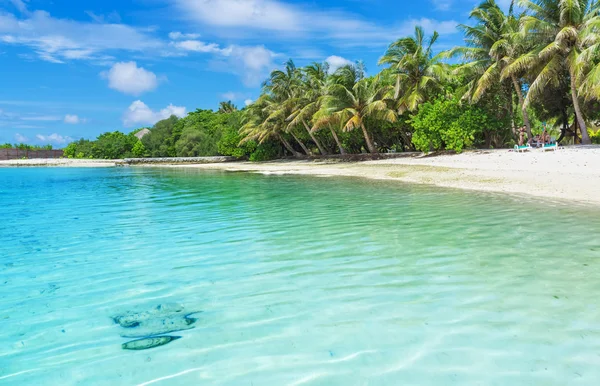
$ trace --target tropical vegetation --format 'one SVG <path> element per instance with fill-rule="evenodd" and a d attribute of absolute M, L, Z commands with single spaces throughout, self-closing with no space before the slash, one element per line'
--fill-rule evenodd
<path fill-rule="evenodd" d="M 494 0 L 484 0 L 471 11 L 469 23 L 458 26 L 464 35 L 464 45 L 442 52 L 435 48 L 440 35 L 435 31 L 428 37 L 420 26 L 414 32 L 391 43 L 380 59 L 381 72 L 369 76 L 362 62 L 333 69 L 326 63 L 312 63 L 300 68 L 290 59 L 282 69 L 273 71 L 263 85 L 261 94 L 252 104 L 240 110 L 230 101 L 222 102 L 217 111 L 197 110 L 184 118 L 171 117 L 154 125 L 143 139 L 119 132 L 102 134 L 96 141 L 82 140 L 69 145 L 66 150 L 67 156 L 108 158 L 128 156 L 146 156 L 157 157 L 223 155 L 262 160 L 284 156 L 303 157 L 317 155 L 416 150 L 421 151 L 452 150 L 459 152 L 468 148 L 499 148 L 515 145 L 520 127 L 525 127 L 529 138 L 547 129 L 563 141 L 586 144 L 600 141 L 600 136 L 594 129 L 600 118 L 600 0 L 517 0 L 506 13 Z"/>

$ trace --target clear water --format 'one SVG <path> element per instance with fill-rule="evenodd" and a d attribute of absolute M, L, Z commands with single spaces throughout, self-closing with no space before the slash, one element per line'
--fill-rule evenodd
<path fill-rule="evenodd" d="M 600 211 L 561 203 L 362 180 L 289 177 L 191 171 L 121 169 L 0 169 L 0 385 L 125 385 L 136 384 L 301 385 L 471 385 L 536 385 L 600 384 Z M 191 312 L 201 310 L 195 328 L 170 334 L 183 337 L 164 346 L 141 351 L 122 350 L 122 330 L 111 317 L 130 310 L 142 310 L 176 302 Z"/>

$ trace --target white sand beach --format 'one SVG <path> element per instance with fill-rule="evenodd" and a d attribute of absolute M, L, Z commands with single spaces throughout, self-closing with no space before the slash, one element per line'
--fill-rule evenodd
<path fill-rule="evenodd" d="M 600 205 L 600 146 L 587 146 L 585 147 L 568 147 L 555 152 L 544 152 L 537 150 L 525 153 L 516 153 L 507 149 L 471 151 L 456 155 L 428 156 L 420 156 L 361 162 L 344 162 L 332 160 L 288 161 L 278 161 L 259 163 L 237 162 L 194 164 L 162 164 L 138 165 L 134 167 L 166 167 L 191 168 L 254 172 L 268 174 L 289 174 L 323 176 L 341 176 L 400 181 L 421 184 L 428 184 L 446 187 L 526 195 Z M 117 165 L 118 160 L 94 160 L 56 159 L 32 160 L 0 161 L 0 166 L 47 166 L 70 167 L 108 167 Z"/>

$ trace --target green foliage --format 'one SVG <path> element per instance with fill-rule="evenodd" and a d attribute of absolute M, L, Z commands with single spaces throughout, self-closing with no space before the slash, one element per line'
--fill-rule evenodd
<path fill-rule="evenodd" d="M 115 159 L 131 157 L 133 148 L 138 141 L 137 137 L 132 134 L 125 134 L 118 131 L 101 134 L 95 141 L 91 141 L 83 139 L 71 143 L 64 148 L 64 155 L 69 158 L 83 158 L 106 159 Z"/>
<path fill-rule="evenodd" d="M 265 142 L 257 146 L 256 150 L 250 154 L 249 161 L 256 162 L 272 160 L 278 158 L 280 155 L 280 146 L 273 142 Z"/>
<path fill-rule="evenodd" d="M 422 105 L 417 114 L 413 115 L 409 121 L 413 128 L 412 142 L 417 149 L 424 152 L 445 149 L 460 152 L 464 149 L 472 146 L 475 136 L 482 133 L 483 128 L 496 126 L 496 122 L 488 117 L 484 110 L 474 105 L 461 104 L 455 99 L 441 99 Z"/>
<path fill-rule="evenodd" d="M 242 138 L 234 126 L 228 126 L 217 144 L 219 154 L 227 156 L 232 156 L 238 158 L 244 158 L 248 157 L 256 150 L 257 146 L 256 141 L 248 141 L 240 145 Z"/>
<path fill-rule="evenodd" d="M 140 158 L 144 157 L 147 151 L 143 143 L 139 140 L 138 140 L 134 146 L 132 150 L 132 153 L 134 157 Z"/>
<path fill-rule="evenodd" d="M 597 132 L 591 134 L 590 137 L 592 141 L 593 144 L 600 144 L 600 130 L 595 131 Z"/>
<path fill-rule="evenodd" d="M 31 145 L 22 143 L 16 144 L 4 143 L 6 144 L 0 144 L 0 149 L 9 149 L 30 150 L 52 150 L 53 148 L 51 144 L 39 146 L 40 145 Z"/>

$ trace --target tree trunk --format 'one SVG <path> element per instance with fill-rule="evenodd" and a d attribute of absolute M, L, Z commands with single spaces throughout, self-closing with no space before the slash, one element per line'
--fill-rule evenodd
<path fill-rule="evenodd" d="M 518 81 L 515 76 L 511 76 L 519 101 L 519 106 L 521 109 L 523 115 L 523 119 L 527 130 L 528 138 L 531 139 L 533 138 L 531 127 L 527 111 L 525 106 L 524 99 L 521 87 Z"/>
<path fill-rule="evenodd" d="M 587 131 L 587 128 L 584 120 L 582 114 L 577 96 L 577 92 L 576 87 L 575 78 L 571 72 L 571 88 L 572 100 L 576 114 L 576 118 L 578 122 L 582 137 L 582 144 L 587 145 L 591 144 L 591 140 Z"/>
<path fill-rule="evenodd" d="M 293 156 L 297 158 L 301 158 L 302 156 L 300 153 L 295 151 L 291 145 L 284 137 L 279 134 L 277 134 L 278 139 L 282 142 L 284 146 Z"/>
<path fill-rule="evenodd" d="M 361 128 L 363 132 L 364 137 L 366 141 L 369 152 L 373 154 L 377 154 L 378 152 L 371 139 L 365 126 L 363 122 L 361 122 Z"/>
<path fill-rule="evenodd" d="M 346 151 L 342 145 L 337 135 L 337 134 L 331 125 L 328 125 L 328 126 L 335 141 L 340 151 L 340 154 L 344 155 L 345 153 L 346 155 Z"/>
<path fill-rule="evenodd" d="M 305 121 L 306 120 L 302 120 L 302 122 L 305 128 L 309 134 L 311 138 L 316 145 L 318 147 L 321 154 L 322 155 L 327 155 L 328 153 L 318 140 L 314 135 L 314 134 L 309 127 Z"/>
<path fill-rule="evenodd" d="M 290 131 L 290 133 L 295 140 L 300 146 L 302 148 L 306 155 L 312 155 L 312 153 L 305 145 L 294 133 Z"/>

